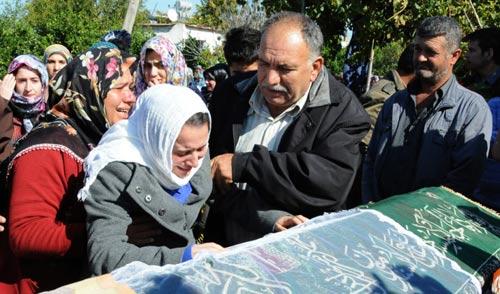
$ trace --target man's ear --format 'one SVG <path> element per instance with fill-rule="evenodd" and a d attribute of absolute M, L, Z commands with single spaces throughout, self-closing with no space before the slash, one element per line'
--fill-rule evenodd
<path fill-rule="evenodd" d="M 451 53 L 451 56 L 450 63 L 453 65 L 457 62 L 461 55 L 462 51 L 461 49 L 456 49 L 455 51 Z"/>
<path fill-rule="evenodd" d="M 483 52 L 483 55 L 489 60 L 493 60 L 494 51 L 493 48 L 491 48 L 487 49 L 487 50 Z"/>
<path fill-rule="evenodd" d="M 311 82 L 315 81 L 319 74 L 323 66 L 324 62 L 324 61 L 323 57 L 319 56 L 313 61 L 312 65 L 311 80 Z"/>

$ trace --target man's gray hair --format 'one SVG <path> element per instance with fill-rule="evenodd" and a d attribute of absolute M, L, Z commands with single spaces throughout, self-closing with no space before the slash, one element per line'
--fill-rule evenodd
<path fill-rule="evenodd" d="M 459 48 L 462 37 L 462 32 L 460 26 L 454 18 L 443 16 L 433 16 L 424 19 L 417 29 L 416 35 L 422 38 L 430 38 L 440 36 L 444 36 L 446 41 L 446 47 L 450 53 Z"/>
<path fill-rule="evenodd" d="M 315 58 L 321 55 L 321 51 L 323 44 L 323 35 L 319 26 L 310 18 L 306 15 L 300 13 L 287 11 L 283 11 L 275 14 L 270 17 L 264 24 L 262 28 L 262 35 L 264 35 L 268 29 L 272 26 L 277 23 L 284 22 L 290 22 L 298 25 L 301 30 L 302 36 L 308 47 L 310 51 L 310 57 Z"/>

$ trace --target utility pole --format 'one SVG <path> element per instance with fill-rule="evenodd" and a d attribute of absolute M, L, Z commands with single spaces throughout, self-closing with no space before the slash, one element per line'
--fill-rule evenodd
<path fill-rule="evenodd" d="M 368 67 L 368 71 L 366 85 L 366 89 L 364 93 L 366 94 L 370 89 L 372 74 L 374 59 L 374 39 L 372 39 L 370 54 Z"/>
<path fill-rule="evenodd" d="M 127 12 L 122 28 L 132 34 L 132 31 L 136 16 L 140 4 L 140 0 L 129 0 L 129 2 Z"/>

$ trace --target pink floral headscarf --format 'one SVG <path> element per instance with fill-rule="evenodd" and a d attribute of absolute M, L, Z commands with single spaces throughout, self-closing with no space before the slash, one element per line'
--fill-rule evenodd
<path fill-rule="evenodd" d="M 187 66 L 183 54 L 166 36 L 158 35 L 148 40 L 141 49 L 140 58 L 135 90 L 136 96 L 139 96 L 148 86 L 144 78 L 144 63 L 146 56 L 147 50 L 150 49 L 154 51 L 160 55 L 162 63 L 167 72 L 167 84 L 187 86 Z"/>
<path fill-rule="evenodd" d="M 98 48 L 89 50 L 75 58 L 54 77 L 50 85 L 50 96 L 48 102 L 50 108 L 58 105 L 60 109 L 66 109 L 68 118 L 73 127 L 78 130 L 88 143 L 96 145 L 103 134 L 110 126 L 106 118 L 104 103 L 105 98 L 116 82 L 123 74 L 121 68 L 123 61 L 122 53 L 119 49 Z"/>

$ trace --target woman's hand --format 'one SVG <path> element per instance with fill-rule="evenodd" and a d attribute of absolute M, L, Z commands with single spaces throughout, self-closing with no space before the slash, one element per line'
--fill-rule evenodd
<path fill-rule="evenodd" d="M 290 215 L 288 216 L 284 216 L 279 218 L 276 222 L 274 226 L 275 233 L 276 232 L 278 232 L 283 231 L 290 228 L 303 223 L 307 221 L 309 219 L 301 215 L 298 215 L 294 216 Z"/>
<path fill-rule="evenodd" d="M 12 74 L 8 74 L 4 77 L 3 81 L 0 81 L 0 97 L 5 100 L 10 101 L 14 91 L 16 83 L 15 76 Z"/>
<path fill-rule="evenodd" d="M 6 223 L 6 218 L 0 215 L 0 232 L 3 232 L 5 229 L 3 225 L 4 224 Z"/>
<path fill-rule="evenodd" d="M 191 254 L 193 258 L 199 253 L 203 251 L 207 251 L 209 252 L 216 253 L 224 251 L 224 248 L 218 244 L 217 243 L 209 242 L 210 243 L 197 244 L 193 245 L 191 250 Z"/>

